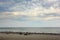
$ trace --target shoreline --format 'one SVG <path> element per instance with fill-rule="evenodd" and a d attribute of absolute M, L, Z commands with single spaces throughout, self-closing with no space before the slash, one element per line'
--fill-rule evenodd
<path fill-rule="evenodd" d="M 37 34 L 42 35 L 60 35 L 60 33 L 42 33 L 30 32 L 0 32 L 0 33 L 11 34 L 15 34 L 26 35 L 31 35 L 36 34 L 39 35 Z"/>
<path fill-rule="evenodd" d="M 0 32 L 0 40 L 60 40 L 60 34 L 56 34 L 46 33 L 34 33 L 24 32 L 20 33 L 22 32 Z"/>

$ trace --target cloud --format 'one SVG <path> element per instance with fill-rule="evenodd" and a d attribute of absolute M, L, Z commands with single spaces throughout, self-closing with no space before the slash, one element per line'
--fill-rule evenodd
<path fill-rule="evenodd" d="M 6 19 L 4 20 L 0 20 L 0 27 L 24 27 L 28 25 L 26 23 L 13 20 L 9 20 L 8 18 L 8 20 Z"/>
<path fill-rule="evenodd" d="M 26 11 L 37 7 L 41 7 L 41 6 L 45 8 L 55 7 L 54 8 L 57 7 L 58 8 L 60 3 L 59 3 L 59 0 L 47 0 L 45 1 L 45 0 L 23 0 L 23 1 L 22 0 L 6 0 L 6 1 L 3 0 L 0 2 L 1 8 L 5 8 L 2 11 Z M 0 11 L 1 11 L 1 10 Z"/>
<path fill-rule="evenodd" d="M 35 8 L 25 12 L 13 12 L 14 15 L 25 15 L 30 17 L 34 19 L 36 18 L 41 19 L 45 20 L 43 19 L 47 18 L 48 21 L 48 18 L 52 20 L 52 19 L 57 18 L 59 18 L 60 16 L 60 9 L 51 7 L 52 8 L 46 9 L 42 7 L 41 8 L 37 7 L 38 8 Z M 41 18 L 39 18 L 39 17 L 40 17 Z"/>
<path fill-rule="evenodd" d="M 15 20 L 18 19 L 18 20 L 20 19 L 20 20 L 25 20 L 26 21 L 26 20 L 55 20 L 55 19 L 60 19 L 60 13 L 59 12 L 60 12 L 59 9 L 54 10 L 54 9 L 45 9 L 46 10 L 40 11 L 40 9 L 36 8 L 32 10 L 27 12 L 3 12 L 3 13 L 2 12 L 0 18 L 15 19 Z M 39 10 L 39 11 L 38 10 Z M 53 11 L 52 11 L 53 10 Z M 48 12 L 47 11 L 48 11 Z"/>
<path fill-rule="evenodd" d="M 5 19 L 4 20 L 0 20 L 0 27 L 59 27 L 60 25 L 59 26 L 60 22 L 60 21 L 57 20 L 56 22 L 56 20 L 54 21 L 55 20 L 51 21 L 19 21 L 13 20 L 7 19 L 9 20 Z"/>
<path fill-rule="evenodd" d="M 15 21 L 19 21 L 19 22 L 28 22 L 26 24 L 25 23 L 22 23 L 22 24 L 25 24 L 25 26 L 29 26 L 33 24 L 34 27 L 34 24 L 36 24 L 37 21 L 42 21 L 44 23 L 43 21 L 56 21 L 56 20 L 60 20 L 60 1 L 59 0 L 0 0 L 0 21 L 3 20 L 2 22 L 2 24 L 5 24 L 7 26 L 7 24 L 4 23 L 13 23 L 11 24 L 13 26 L 13 25 L 16 25 L 16 26 L 19 25 L 20 26 L 18 22 Z M 38 26 L 39 25 L 39 26 L 42 26 L 43 24 L 40 25 L 40 22 L 38 22 L 38 24 L 36 25 L 35 26 Z M 50 22 L 47 22 L 47 23 L 45 22 L 47 24 L 43 26 L 46 26 L 48 23 L 50 23 Z M 6 20 L 8 20 L 7 22 Z M 14 24 L 16 22 L 16 24 Z M 56 22 L 53 22 L 56 23 Z M 11 20 L 9 21 L 9 20 Z M 32 22 L 34 22 L 32 23 Z M 59 24 L 57 23 L 57 24 Z M 16 25 L 16 24 L 18 24 Z M 53 25 L 53 26 L 55 26 Z M 5 21 L 4 20 L 5 20 Z M 5 21 L 6 21 L 6 22 Z M 34 23 L 35 22 L 35 23 Z M 51 22 L 52 23 L 52 22 Z M 21 24 L 21 23 L 20 23 Z M 51 25 L 51 24 L 50 24 Z M 58 25 L 57 26 L 58 26 Z"/>

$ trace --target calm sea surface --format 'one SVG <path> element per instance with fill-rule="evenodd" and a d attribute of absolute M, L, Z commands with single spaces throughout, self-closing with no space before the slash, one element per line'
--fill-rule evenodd
<path fill-rule="evenodd" d="M 8 31 L 13 32 L 34 32 L 47 33 L 60 33 L 60 27 L 0 27 L 0 32 L 10 32 Z"/>

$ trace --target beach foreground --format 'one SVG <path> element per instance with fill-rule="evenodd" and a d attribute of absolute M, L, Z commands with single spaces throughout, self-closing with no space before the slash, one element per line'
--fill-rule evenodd
<path fill-rule="evenodd" d="M 11 34 L 1 33 L 0 34 L 0 40 L 60 40 L 60 35 L 46 35 L 40 34 L 42 35 L 38 34 L 35 34 L 27 35 L 15 34 L 9 33 Z"/>

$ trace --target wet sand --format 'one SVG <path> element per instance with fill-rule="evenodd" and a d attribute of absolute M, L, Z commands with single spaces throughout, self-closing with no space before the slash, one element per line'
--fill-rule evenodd
<path fill-rule="evenodd" d="M 42 35 L 38 34 L 35 34 L 27 35 L 15 34 L 9 33 L 11 34 L 1 33 L 0 34 L 0 40 L 60 40 L 60 35 L 47 35 L 43 34 L 45 35 L 41 34 Z"/>

